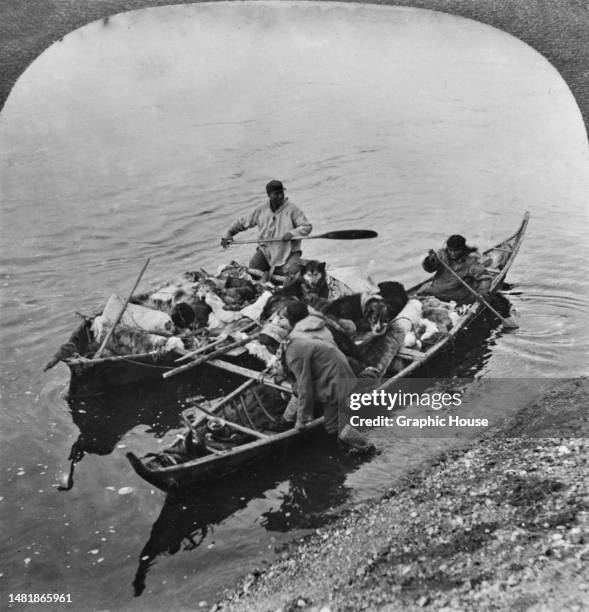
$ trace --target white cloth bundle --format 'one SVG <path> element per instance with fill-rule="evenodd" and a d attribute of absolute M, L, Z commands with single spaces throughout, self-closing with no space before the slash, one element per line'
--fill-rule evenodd
<path fill-rule="evenodd" d="M 143 306 L 132 304 L 128 304 L 117 327 L 139 330 L 147 333 L 168 335 L 174 331 L 174 325 L 169 315 L 165 313 L 147 308 Z M 123 307 L 124 303 L 121 298 L 113 294 L 109 298 L 101 315 L 95 318 L 94 324 L 97 326 L 98 335 L 101 335 L 102 327 L 112 327 L 116 321 Z"/>

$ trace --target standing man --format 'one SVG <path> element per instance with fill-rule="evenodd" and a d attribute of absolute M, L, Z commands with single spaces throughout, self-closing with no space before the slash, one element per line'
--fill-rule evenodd
<path fill-rule="evenodd" d="M 250 267 L 264 272 L 270 271 L 285 274 L 296 274 L 301 264 L 301 256 L 302 252 L 300 238 L 310 234 L 312 227 L 304 213 L 284 195 L 284 188 L 282 182 L 272 179 L 266 186 L 266 190 L 269 200 L 255 208 L 250 214 L 235 221 L 229 228 L 221 240 L 221 244 L 225 249 L 231 244 L 234 235 L 249 228 L 258 227 L 259 231 L 259 246 L 249 263 Z"/>

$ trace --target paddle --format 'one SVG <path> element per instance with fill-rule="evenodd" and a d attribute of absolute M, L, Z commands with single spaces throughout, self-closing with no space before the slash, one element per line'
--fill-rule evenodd
<path fill-rule="evenodd" d="M 150 258 L 148 258 L 143 267 L 141 271 L 118 316 L 114 323 L 108 332 L 106 336 L 98 350 L 93 357 L 94 360 L 98 359 L 105 348 L 116 327 L 120 321 L 146 269 L 150 262 Z"/>
<path fill-rule="evenodd" d="M 323 234 L 306 236 L 298 236 L 291 238 L 291 240 L 312 239 L 348 240 L 376 238 L 379 234 L 375 231 L 371 230 L 360 230 L 341 230 L 328 232 Z M 261 239 L 257 240 L 251 240 L 233 241 L 229 244 L 246 244 L 280 242 L 284 241 L 281 239 Z"/>
<path fill-rule="evenodd" d="M 498 318 L 501 320 L 505 330 L 513 330 L 518 329 L 519 326 L 514 322 L 505 318 L 500 314 L 475 290 L 471 287 L 447 264 L 436 254 L 437 259 L 444 267 L 447 270 L 484 305 Z"/>

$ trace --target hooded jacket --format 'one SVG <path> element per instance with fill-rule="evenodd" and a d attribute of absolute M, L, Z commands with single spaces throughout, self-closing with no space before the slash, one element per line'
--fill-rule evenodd
<path fill-rule="evenodd" d="M 290 337 L 293 338 L 312 338 L 330 343 L 336 345 L 334 338 L 332 334 L 327 327 L 326 322 L 323 317 L 311 314 L 310 314 L 295 325 L 291 332 Z"/>
<path fill-rule="evenodd" d="M 260 205 L 249 214 L 235 221 L 228 229 L 225 237 L 231 237 L 237 233 L 252 227 L 258 227 L 259 231 L 258 239 L 261 243 L 259 247 L 270 264 L 274 266 L 280 266 L 284 264 L 292 253 L 301 250 L 301 241 L 296 239 L 310 234 L 312 227 L 305 215 L 299 208 L 286 197 L 282 205 L 273 212 L 268 201 Z M 280 241 L 281 237 L 287 232 L 291 233 L 295 239 L 290 241 Z M 279 240 L 279 242 L 262 243 L 265 240 Z"/>

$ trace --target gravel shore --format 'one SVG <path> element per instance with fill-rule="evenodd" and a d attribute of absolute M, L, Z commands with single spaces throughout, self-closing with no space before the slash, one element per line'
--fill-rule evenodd
<path fill-rule="evenodd" d="M 581 379 L 561 383 L 517 415 L 509 428 L 482 440 L 469 450 L 453 451 L 402 480 L 381 499 L 354 507 L 331 525 L 282 551 L 279 561 L 264 570 L 254 569 L 239 588 L 216 605 L 214 610 L 310 610 L 326 612 L 333 610 L 480 610 L 579 611 L 589 609 L 589 418 L 585 407 L 589 404 L 589 380 Z M 549 437 L 561 420 L 575 437 L 557 439 Z"/>
<path fill-rule="evenodd" d="M 580 107 L 586 127 L 589 123 L 589 4 L 584 0 L 388 0 L 374 3 L 417 7 L 441 11 L 477 20 L 512 34 L 537 50 L 553 64 L 568 84 Z M 191 3 L 174 0 L 26 0 L 3 0 L 0 5 L 0 111 L 17 79 L 31 62 L 45 49 L 69 32 L 95 20 L 117 13 L 148 7 Z"/>

